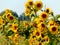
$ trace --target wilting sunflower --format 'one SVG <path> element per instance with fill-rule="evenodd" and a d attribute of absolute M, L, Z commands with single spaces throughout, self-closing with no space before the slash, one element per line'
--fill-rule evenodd
<path fill-rule="evenodd" d="M 38 42 L 37 45 L 43 45 L 43 43 L 42 42 Z"/>
<path fill-rule="evenodd" d="M 48 18 L 48 14 L 46 12 L 42 12 L 39 16 L 42 20 L 46 20 Z"/>
<path fill-rule="evenodd" d="M 32 7 L 34 3 L 33 4 L 33 0 L 28 0 L 25 4 L 25 5 L 27 8 Z"/>
<path fill-rule="evenodd" d="M 48 43 L 49 43 L 50 40 L 48 36 L 43 37 L 45 38 L 45 42 Z"/>
<path fill-rule="evenodd" d="M 25 16 L 28 16 L 30 12 L 30 9 L 26 8 L 25 12 Z"/>
<path fill-rule="evenodd" d="M 35 6 L 36 9 L 39 10 L 43 7 L 43 3 L 40 1 L 36 1 Z"/>
<path fill-rule="evenodd" d="M 51 26 L 50 25 L 49 30 L 51 33 L 52 34 L 57 34 L 58 32 L 58 27 L 56 26 Z"/>
<path fill-rule="evenodd" d="M 12 27 L 9 29 L 12 30 L 13 32 L 17 32 L 18 28 L 18 24 L 12 24 Z"/>
<path fill-rule="evenodd" d="M 45 11 L 46 13 L 50 13 L 51 11 L 51 9 L 47 7 Z"/>

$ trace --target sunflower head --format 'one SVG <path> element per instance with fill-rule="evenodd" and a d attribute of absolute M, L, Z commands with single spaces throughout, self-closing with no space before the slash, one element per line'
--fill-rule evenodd
<path fill-rule="evenodd" d="M 58 27 L 56 26 L 50 26 L 50 29 L 49 29 L 52 35 L 53 34 L 57 34 L 58 32 Z"/>
<path fill-rule="evenodd" d="M 45 38 L 46 43 L 49 43 L 50 40 L 48 36 L 43 37 Z"/>
<path fill-rule="evenodd" d="M 42 22 L 44 21 L 39 18 L 35 18 L 34 21 L 38 24 Z"/>
<path fill-rule="evenodd" d="M 45 28 L 46 27 L 44 23 L 42 22 L 38 24 L 37 27 L 43 29 L 41 28 Z"/>
<path fill-rule="evenodd" d="M 39 16 L 42 20 L 46 20 L 48 18 L 48 14 L 46 12 L 42 12 Z"/>
<path fill-rule="evenodd" d="M 18 28 L 18 24 L 12 24 L 12 27 L 9 29 L 12 30 L 13 32 L 17 32 Z"/>
<path fill-rule="evenodd" d="M 10 13 L 10 9 L 6 9 L 5 12 L 6 13 Z"/>
<path fill-rule="evenodd" d="M 28 0 L 25 4 L 26 8 L 28 8 L 32 7 L 34 3 L 33 4 L 33 0 Z"/>
<path fill-rule="evenodd" d="M 47 7 L 45 11 L 46 13 L 50 13 L 51 11 L 51 9 Z"/>
<path fill-rule="evenodd" d="M 0 24 L 3 25 L 7 24 L 6 23 L 6 22 L 3 18 L 1 21 L 0 19 Z"/>
<path fill-rule="evenodd" d="M 11 13 L 7 13 L 6 15 L 5 13 L 7 20 L 9 17 L 9 16 L 13 15 Z"/>
<path fill-rule="evenodd" d="M 52 20 L 50 20 L 48 23 L 49 26 L 52 26 L 56 23 Z"/>
<path fill-rule="evenodd" d="M 39 38 L 41 34 L 39 30 L 35 30 L 33 33 L 34 36 L 36 36 L 36 38 Z"/>
<path fill-rule="evenodd" d="M 15 20 L 14 19 L 14 15 L 13 17 L 12 15 L 7 18 L 11 21 Z"/>
<path fill-rule="evenodd" d="M 25 16 L 28 16 L 30 12 L 30 9 L 26 8 L 25 12 Z"/>
<path fill-rule="evenodd" d="M 43 7 L 43 3 L 40 1 L 36 1 L 35 6 L 37 10 L 39 10 Z"/>
<path fill-rule="evenodd" d="M 38 42 L 37 45 L 43 45 L 43 43 L 42 42 Z"/>

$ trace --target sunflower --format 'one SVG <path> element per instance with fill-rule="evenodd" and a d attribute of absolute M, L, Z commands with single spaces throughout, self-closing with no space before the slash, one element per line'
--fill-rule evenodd
<path fill-rule="evenodd" d="M 56 23 L 52 20 L 50 20 L 48 23 L 49 26 L 52 26 Z"/>
<path fill-rule="evenodd" d="M 13 21 L 14 19 L 14 15 L 13 17 L 12 15 L 8 17 L 8 20 Z"/>
<path fill-rule="evenodd" d="M 43 43 L 42 42 L 38 42 L 37 45 L 43 45 Z"/>
<path fill-rule="evenodd" d="M 33 4 L 33 0 L 28 0 L 25 4 L 25 5 L 27 8 L 32 7 L 34 3 Z"/>
<path fill-rule="evenodd" d="M 34 36 L 36 36 L 36 38 L 39 38 L 41 34 L 39 30 L 35 30 L 33 33 Z"/>
<path fill-rule="evenodd" d="M 48 43 L 49 43 L 50 40 L 48 36 L 43 37 L 45 38 L 45 42 Z"/>
<path fill-rule="evenodd" d="M 28 16 L 30 12 L 30 9 L 27 8 L 25 11 L 25 16 Z"/>
<path fill-rule="evenodd" d="M 3 25 L 7 24 L 6 23 L 6 22 L 3 18 L 1 21 L 0 19 L 0 24 Z"/>
<path fill-rule="evenodd" d="M 38 24 L 42 22 L 44 21 L 39 18 L 35 18 L 34 21 Z"/>
<path fill-rule="evenodd" d="M 12 30 L 13 32 L 17 32 L 18 28 L 18 24 L 12 24 L 12 27 L 9 29 Z"/>
<path fill-rule="evenodd" d="M 29 44 L 32 45 L 33 45 L 34 41 L 35 43 L 35 38 L 30 37 L 29 40 Z"/>
<path fill-rule="evenodd" d="M 38 27 L 37 30 L 38 30 L 42 33 L 45 33 L 47 30 L 46 26 L 43 22 L 41 23 L 40 23 L 36 26 Z"/>
<path fill-rule="evenodd" d="M 51 26 L 50 25 L 49 30 L 51 33 L 52 34 L 57 34 L 58 32 L 58 27 L 56 26 Z"/>
<path fill-rule="evenodd" d="M 7 9 L 6 8 L 5 13 L 10 13 L 10 11 L 11 10 Z"/>
<path fill-rule="evenodd" d="M 46 25 L 42 22 L 38 24 L 37 27 L 41 29 L 47 28 L 46 27 Z"/>
<path fill-rule="evenodd" d="M 45 11 L 46 13 L 50 13 L 51 11 L 51 9 L 47 7 Z"/>
<path fill-rule="evenodd" d="M 7 20 L 9 17 L 9 16 L 13 15 L 11 13 L 7 13 L 6 15 L 5 13 Z"/>
<path fill-rule="evenodd" d="M 48 14 L 46 12 L 42 12 L 39 16 L 42 20 L 46 20 L 48 18 Z"/>
<path fill-rule="evenodd" d="M 37 10 L 38 10 L 42 9 L 43 5 L 44 4 L 40 1 L 36 1 L 35 6 Z"/>

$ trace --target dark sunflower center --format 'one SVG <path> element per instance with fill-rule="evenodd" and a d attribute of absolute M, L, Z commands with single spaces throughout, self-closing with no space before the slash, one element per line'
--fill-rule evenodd
<path fill-rule="evenodd" d="M 40 22 L 43 22 L 41 19 Z"/>
<path fill-rule="evenodd" d="M 52 30 L 53 31 L 55 32 L 56 31 L 56 27 L 53 27 Z"/>
<path fill-rule="evenodd" d="M 48 38 L 46 38 L 46 41 L 48 41 Z"/>
<path fill-rule="evenodd" d="M 5 21 L 2 22 L 5 23 Z"/>
<path fill-rule="evenodd" d="M 14 29 L 17 29 L 17 26 L 14 26 Z"/>
<path fill-rule="evenodd" d="M 39 32 L 36 32 L 36 35 L 39 36 Z"/>
<path fill-rule="evenodd" d="M 38 2 L 37 7 L 41 7 L 41 4 L 39 3 Z"/>
<path fill-rule="evenodd" d="M 40 42 L 39 45 L 42 45 Z"/>
<path fill-rule="evenodd" d="M 9 25 L 9 27 L 12 27 L 12 25 Z"/>
<path fill-rule="evenodd" d="M 29 5 L 33 5 L 33 2 L 29 2 Z"/>
<path fill-rule="evenodd" d="M 42 38 L 44 38 L 44 36 L 45 35 L 41 34 Z"/>
<path fill-rule="evenodd" d="M 49 13 L 49 9 L 47 9 L 46 12 Z"/>
<path fill-rule="evenodd" d="M 46 18 L 46 14 L 44 14 L 43 13 L 42 18 Z"/>
<path fill-rule="evenodd" d="M 13 20 L 13 18 L 14 17 L 10 16 L 10 20 Z"/>
<path fill-rule="evenodd" d="M 9 17 L 11 15 L 9 14 L 6 16 Z"/>
<path fill-rule="evenodd" d="M 44 29 L 45 27 L 45 25 L 43 24 L 41 24 Z"/>

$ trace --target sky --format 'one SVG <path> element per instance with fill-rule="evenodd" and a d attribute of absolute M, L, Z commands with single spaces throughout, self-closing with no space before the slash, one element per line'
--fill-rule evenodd
<path fill-rule="evenodd" d="M 10 9 L 14 11 L 15 13 L 16 11 L 18 15 L 19 15 L 24 12 L 24 7 L 25 9 L 24 4 L 27 0 L 0 0 L 0 12 L 4 11 L 6 9 Z M 54 12 L 55 16 L 56 14 L 60 14 L 60 0 L 42 0 L 43 4 L 44 2 L 44 8 L 46 4 L 46 7 L 50 7 Z M 36 0 L 34 0 L 34 1 L 35 1 Z"/>

